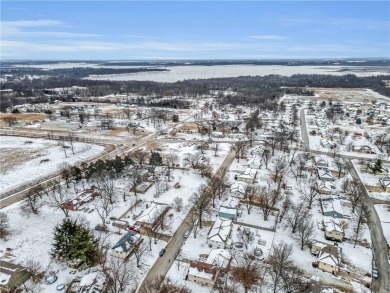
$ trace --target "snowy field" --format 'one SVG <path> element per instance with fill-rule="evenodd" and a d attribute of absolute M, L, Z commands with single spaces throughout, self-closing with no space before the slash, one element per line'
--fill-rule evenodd
<path fill-rule="evenodd" d="M 182 66 L 168 67 L 169 71 L 147 72 L 123 74 L 101 75 L 91 75 L 86 79 L 97 80 L 119 80 L 126 81 L 130 80 L 145 81 L 168 82 L 173 82 L 190 79 L 198 79 L 219 78 L 245 76 L 263 76 L 273 74 L 288 76 L 296 74 L 321 74 L 342 75 L 354 73 L 358 76 L 368 76 L 386 74 L 390 74 L 389 72 L 381 72 L 379 68 L 375 71 L 356 71 L 365 67 L 353 67 L 354 70 L 340 71 L 339 70 L 346 67 L 334 66 L 328 66 L 324 67 L 316 66 L 293 66 L 273 65 L 269 66 L 263 65 L 216 65 L 214 66 Z"/>
<path fill-rule="evenodd" d="M 35 139 L 16 137 L 10 137 L 2 136 L 0 139 L 0 148 L 2 155 L 0 159 L 1 166 L 0 177 L 0 192 L 5 192 L 28 182 L 33 181 L 53 173 L 59 170 L 59 164 L 66 162 L 71 165 L 94 157 L 103 152 L 104 147 L 96 145 L 76 142 L 74 145 L 75 154 L 73 155 L 71 149 L 66 149 L 67 157 L 62 149 L 58 145 L 57 141 L 41 139 Z M 25 141 L 31 141 L 32 143 L 26 144 Z M 44 162 L 41 160 L 49 160 Z"/>

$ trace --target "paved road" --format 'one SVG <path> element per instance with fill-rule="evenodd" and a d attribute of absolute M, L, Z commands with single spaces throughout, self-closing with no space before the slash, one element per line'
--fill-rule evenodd
<path fill-rule="evenodd" d="M 372 292 L 385 293 L 390 293 L 390 267 L 388 259 L 388 251 L 387 242 L 384 236 L 380 220 L 375 209 L 372 199 L 369 196 L 365 187 L 362 183 L 355 168 L 350 160 L 345 160 L 353 178 L 362 185 L 362 190 L 364 190 L 364 195 L 362 199 L 363 206 L 365 207 L 365 212 L 369 227 L 371 236 L 373 250 L 373 254 L 376 260 L 379 275 L 378 279 L 374 279 L 372 283 Z"/>
<path fill-rule="evenodd" d="M 159 257 L 152 267 L 149 271 L 147 275 L 144 279 L 137 292 L 142 292 L 146 288 L 147 284 L 151 282 L 160 276 L 165 276 L 173 262 L 179 253 L 181 248 L 185 242 L 184 235 L 185 231 L 189 231 L 188 222 L 190 215 L 191 217 L 192 209 L 179 227 L 168 243 L 166 247 L 166 252 L 163 257 Z M 227 156 L 221 165 L 219 169 L 220 170 L 223 168 L 229 168 L 235 157 L 235 152 L 231 151 Z"/>
<path fill-rule="evenodd" d="M 358 157 L 346 155 L 337 155 L 343 158 L 350 171 L 353 178 L 362 186 L 362 190 L 364 190 L 364 195 L 362 199 L 362 203 L 365 209 L 365 212 L 371 236 L 371 240 L 373 249 L 373 254 L 376 260 L 379 274 L 378 280 L 373 279 L 372 286 L 372 292 L 377 293 L 390 293 L 390 267 L 388 259 L 388 250 L 387 242 L 384 236 L 380 220 L 374 207 L 373 201 L 377 201 L 370 198 L 365 187 L 351 161 L 351 159 L 362 159 L 362 157 Z M 301 109 L 300 115 L 301 129 L 301 135 L 307 149 L 310 150 L 307 132 L 304 109 Z M 326 154 L 325 152 L 315 151 L 310 152 L 321 154 Z"/>

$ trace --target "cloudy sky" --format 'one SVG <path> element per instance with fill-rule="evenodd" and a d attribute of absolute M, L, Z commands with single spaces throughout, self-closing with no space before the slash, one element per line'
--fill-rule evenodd
<path fill-rule="evenodd" d="M 244 59 L 299 58 L 362 57 L 390 57 L 390 1 L 348 1 L 344 2 L 330 1 L 253 1 L 249 2 L 237 1 L 196 1 L 172 2 L 158 1 L 154 2 L 114 1 L 14 1 L 1 1 L 1 59 L 44 59 L 79 60 L 108 59 L 112 60 L 155 59 Z"/>

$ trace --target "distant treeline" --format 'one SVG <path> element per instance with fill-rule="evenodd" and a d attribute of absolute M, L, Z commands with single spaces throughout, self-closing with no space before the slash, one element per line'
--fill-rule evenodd
<path fill-rule="evenodd" d="M 49 99 L 57 99 L 65 101 L 72 101 L 79 93 L 70 93 L 62 95 L 48 97 L 44 89 L 63 87 L 79 86 L 87 88 L 82 95 L 91 96 L 102 96 L 112 94 L 123 94 L 136 93 L 141 96 L 180 97 L 185 97 L 197 98 L 205 94 L 209 94 L 211 90 L 218 90 L 220 94 L 218 98 L 221 104 L 239 104 L 244 103 L 262 105 L 266 107 L 275 103 L 279 97 L 286 93 L 304 95 L 313 95 L 306 87 L 343 88 L 369 88 L 383 95 L 390 97 L 390 88 L 386 88 L 383 80 L 388 79 L 388 76 L 358 77 L 352 74 L 340 76 L 328 75 L 310 75 L 298 74 L 290 77 L 275 75 L 270 75 L 262 77 L 256 76 L 249 76 L 230 78 L 221 78 L 190 80 L 180 81 L 172 83 L 162 83 L 147 81 L 106 81 L 88 80 L 72 77 L 49 77 L 45 79 L 27 79 L 16 82 L 5 82 L 1 84 L 1 89 L 11 89 L 16 93 L 2 96 L 1 105 L 2 110 L 11 105 L 26 103 L 32 103 L 45 102 Z M 161 106 L 168 102 L 168 107 L 175 107 L 171 101 L 165 102 L 161 101 Z M 221 93 L 227 90 L 236 93 L 231 95 Z"/>

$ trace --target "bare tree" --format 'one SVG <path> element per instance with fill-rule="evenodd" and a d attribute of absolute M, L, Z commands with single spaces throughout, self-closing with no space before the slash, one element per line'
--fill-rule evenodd
<path fill-rule="evenodd" d="M 108 281 L 107 284 L 107 293 L 115 293 L 130 292 L 134 292 L 138 285 L 138 277 L 137 272 L 134 266 L 131 262 L 127 260 L 123 261 L 122 259 L 112 257 L 108 264 L 108 268 L 103 271 Z"/>
<path fill-rule="evenodd" d="M 200 164 L 202 164 L 204 157 L 200 152 L 195 152 L 197 153 L 188 153 L 184 155 L 183 162 L 183 166 L 186 167 L 190 167 L 194 169 L 198 169 Z"/>
<path fill-rule="evenodd" d="M 217 157 L 218 156 L 218 152 L 220 148 L 220 147 L 219 143 L 215 143 L 213 147 L 214 152 L 214 156 Z"/>
<path fill-rule="evenodd" d="M 57 185 L 57 186 L 53 188 L 53 192 L 52 193 L 49 197 L 50 206 L 54 208 L 55 209 L 60 209 L 65 215 L 67 218 L 69 215 L 69 211 L 66 207 L 65 204 L 70 201 L 72 197 L 71 196 L 68 191 L 67 188 L 60 184 Z"/>
<path fill-rule="evenodd" d="M 263 162 L 264 162 L 264 164 L 266 168 L 267 169 L 268 169 L 268 165 L 270 161 L 271 157 L 272 159 L 271 153 L 271 149 L 268 147 L 267 147 L 263 149 L 263 152 L 261 157 Z"/>
<path fill-rule="evenodd" d="M 192 210 L 195 215 L 197 215 L 198 219 L 198 223 L 200 230 L 202 227 L 202 220 L 204 216 L 206 216 L 210 215 L 211 211 L 209 203 L 210 202 L 210 198 L 209 194 L 206 189 L 206 185 L 202 184 L 203 185 L 200 185 L 197 191 L 193 193 L 191 197 L 189 199 L 190 206 L 193 206 Z"/>
<path fill-rule="evenodd" d="M 254 241 L 255 237 L 254 238 L 254 233 L 247 229 L 240 229 L 238 233 L 239 238 L 242 243 L 244 244 L 246 249 L 248 249 L 248 245 Z"/>
<path fill-rule="evenodd" d="M 150 252 L 148 244 L 146 242 L 142 241 L 142 242 L 138 244 L 138 245 L 134 250 L 133 255 L 136 261 L 136 266 L 139 268 L 141 265 L 141 263 L 146 256 L 150 255 Z"/>
<path fill-rule="evenodd" d="M 258 197 L 259 197 L 260 192 L 260 188 L 258 186 L 252 185 L 247 185 L 245 189 L 244 197 L 242 203 L 246 208 L 249 216 L 251 209 L 252 211 L 254 200 Z"/>
<path fill-rule="evenodd" d="M 44 204 L 43 200 L 42 199 L 43 194 L 41 193 L 41 189 L 38 185 L 38 187 L 34 187 L 29 190 L 27 194 L 20 207 L 22 212 L 28 215 L 35 214 L 35 215 L 39 214 L 40 209 Z"/>
<path fill-rule="evenodd" d="M 141 149 L 138 149 L 133 152 L 132 152 L 131 156 L 137 164 L 142 165 L 145 163 L 149 155 L 149 153 Z"/>
<path fill-rule="evenodd" d="M 365 223 L 366 222 L 366 218 L 364 208 L 360 204 L 356 206 L 354 211 L 352 215 L 352 228 L 354 236 L 354 247 L 356 247 L 357 242 L 360 240 L 365 230 L 364 222 Z"/>
<path fill-rule="evenodd" d="M 365 193 L 364 187 L 358 181 L 354 180 L 353 180 L 348 189 L 346 193 L 351 203 L 352 209 L 352 213 L 354 213 L 356 208 L 359 204 L 361 204 L 362 199 Z"/>
<path fill-rule="evenodd" d="M 111 203 L 109 197 L 106 196 L 106 195 L 100 194 L 96 196 L 93 202 L 93 205 L 102 222 L 103 227 L 106 229 L 106 221 L 112 211 L 113 211 L 114 207 L 113 203 Z"/>
<path fill-rule="evenodd" d="M 109 175 L 106 175 L 100 174 L 94 178 L 94 181 L 100 194 L 100 196 L 108 200 L 111 205 L 114 203 L 115 199 L 115 195 L 114 191 L 115 181 L 113 177 Z"/>
<path fill-rule="evenodd" d="M 281 208 L 279 212 L 279 222 L 280 224 L 287 213 L 288 213 L 291 208 L 292 204 L 292 203 L 289 196 L 287 195 L 286 195 L 283 202 L 281 206 Z"/>
<path fill-rule="evenodd" d="M 8 216 L 5 212 L 1 212 L 0 210 L 0 238 L 3 238 L 8 235 L 9 231 L 9 220 Z"/>
<path fill-rule="evenodd" d="M 179 162 L 179 158 L 177 154 L 173 153 L 170 153 L 165 156 L 165 164 L 167 165 L 168 171 L 168 178 L 169 182 L 171 178 L 171 170 L 174 170 L 176 166 Z"/>
<path fill-rule="evenodd" d="M 292 204 L 290 211 L 286 213 L 286 219 L 289 225 L 292 229 L 292 230 L 293 235 L 296 231 L 298 227 L 309 215 L 309 211 L 306 206 L 305 202 L 302 201 L 297 204 Z"/>
<path fill-rule="evenodd" d="M 8 124 L 9 127 L 11 127 L 13 123 L 17 121 L 18 120 L 14 117 L 12 116 L 8 116 L 1 119 L 1 120 Z"/>
<path fill-rule="evenodd" d="M 182 210 L 184 206 L 183 199 L 179 197 L 175 197 L 173 200 L 173 205 L 175 209 L 177 212 L 181 212 L 181 210 Z"/>
<path fill-rule="evenodd" d="M 273 181 L 277 184 L 277 190 L 280 191 L 281 186 L 288 168 L 288 162 L 284 156 L 280 156 L 276 158 L 274 163 L 270 171 L 271 177 Z"/>
<path fill-rule="evenodd" d="M 345 163 L 343 159 L 339 157 L 336 157 L 335 160 L 335 164 L 337 168 L 338 172 L 338 177 L 340 180 L 341 174 L 343 174 L 346 168 L 346 167 Z"/>
<path fill-rule="evenodd" d="M 308 204 L 308 208 L 311 209 L 314 201 L 318 195 L 318 191 L 316 181 L 314 177 L 315 176 L 313 176 L 306 179 L 304 179 L 300 180 L 300 184 L 298 186 L 298 190 L 300 194 L 300 197 Z"/>
<path fill-rule="evenodd" d="M 344 178 L 341 184 L 341 188 L 344 193 L 348 193 L 346 192 L 350 189 L 352 181 L 351 183 L 351 181 L 348 177 L 344 177 Z"/>
<path fill-rule="evenodd" d="M 296 238 L 301 247 L 301 250 L 303 250 L 305 245 L 307 245 L 312 239 L 315 235 L 316 228 L 315 227 L 314 222 L 306 218 L 298 225 Z"/>
<path fill-rule="evenodd" d="M 189 227 L 192 232 L 193 232 L 194 238 L 197 238 L 198 232 L 199 234 L 198 218 L 198 214 L 190 211 L 187 217 L 186 218 L 186 223 Z"/>
<path fill-rule="evenodd" d="M 199 174 L 202 176 L 200 177 L 205 177 L 210 178 L 212 174 L 212 166 L 210 164 L 208 159 L 206 160 L 204 160 L 204 162 L 200 164 L 199 164 L 198 168 Z"/>
<path fill-rule="evenodd" d="M 71 150 L 73 155 L 75 155 L 75 149 L 74 142 L 76 139 L 76 135 L 73 133 L 69 133 L 67 139 L 70 145 Z"/>
<path fill-rule="evenodd" d="M 276 293 L 281 286 L 283 286 L 282 281 L 283 283 L 283 276 L 285 272 L 290 270 L 294 268 L 293 262 L 291 258 L 293 252 L 293 248 L 291 244 L 287 244 L 281 241 L 279 244 L 272 247 L 272 252 L 268 259 L 269 266 L 268 273 L 273 283 L 273 292 Z"/>
<path fill-rule="evenodd" d="M 259 195 L 257 199 L 259 203 L 260 208 L 263 213 L 263 217 L 264 221 L 267 221 L 269 216 L 271 213 L 275 208 L 276 204 L 280 201 L 281 197 L 281 193 L 276 190 L 272 189 L 270 185 L 266 186 L 268 187 L 263 187 L 259 189 Z"/>
<path fill-rule="evenodd" d="M 31 277 L 33 282 L 36 283 L 40 281 L 43 278 L 44 274 L 42 263 L 38 260 L 34 259 L 28 259 L 25 265 L 26 268 Z"/>
<path fill-rule="evenodd" d="M 141 173 L 140 170 L 136 169 L 134 169 L 130 172 L 129 176 L 129 180 L 128 178 L 131 188 L 132 190 L 133 188 L 134 195 L 137 199 L 137 190 L 138 186 L 142 183 Z"/>
<path fill-rule="evenodd" d="M 96 257 L 97 258 L 97 262 L 101 265 L 103 272 L 108 264 L 108 263 L 111 245 L 109 237 L 112 235 L 108 234 L 105 234 L 101 233 L 98 238 L 98 253 Z"/>
<path fill-rule="evenodd" d="M 245 156 L 248 148 L 247 147 L 247 142 L 245 141 L 237 141 L 232 147 L 232 148 L 235 152 L 236 156 L 236 160 L 237 159 L 239 163 L 239 159 L 241 158 L 242 160 Z"/>
<path fill-rule="evenodd" d="M 262 276 L 263 276 L 260 264 L 258 262 L 251 254 L 245 253 L 239 260 L 237 266 L 232 267 L 231 272 L 231 278 L 233 282 L 238 283 L 243 287 L 245 293 L 253 290 L 262 283 L 263 279 Z"/>

